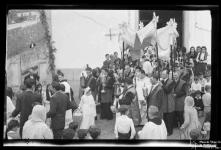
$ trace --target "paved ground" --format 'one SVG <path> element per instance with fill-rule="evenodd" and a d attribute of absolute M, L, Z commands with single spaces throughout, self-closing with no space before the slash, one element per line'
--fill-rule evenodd
<path fill-rule="evenodd" d="M 114 130 L 115 118 L 112 120 L 96 120 L 95 124 L 99 127 L 101 128 L 101 132 L 100 139 L 115 139 Z M 178 128 L 176 128 L 173 130 L 173 134 L 170 136 L 168 136 L 168 139 L 175 140 L 179 140 L 181 135 L 180 134 L 180 130 L 179 132 Z M 200 118 L 200 122 L 202 123 L 204 119 L 205 118 Z M 142 128 L 139 129 L 138 127 L 138 131 L 142 129 Z M 98 117 L 99 119 L 99 116 Z"/>

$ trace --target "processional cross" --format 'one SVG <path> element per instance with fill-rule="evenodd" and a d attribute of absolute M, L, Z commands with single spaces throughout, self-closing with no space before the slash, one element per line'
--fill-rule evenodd
<path fill-rule="evenodd" d="M 109 36 L 110 38 L 111 41 L 113 39 L 110 37 L 114 36 L 118 36 L 118 34 L 114 33 L 111 32 L 111 27 L 109 30 L 109 34 L 105 34 L 105 36 Z"/>

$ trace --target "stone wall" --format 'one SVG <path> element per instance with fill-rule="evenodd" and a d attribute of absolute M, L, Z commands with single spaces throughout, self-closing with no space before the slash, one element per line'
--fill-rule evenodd
<path fill-rule="evenodd" d="M 45 34 L 45 30 L 40 20 L 39 15 L 40 15 L 39 11 L 33 10 L 25 10 L 25 15 L 34 13 L 35 15 L 39 13 L 36 18 L 27 19 L 22 21 L 17 18 L 23 15 L 15 15 L 17 11 L 13 14 L 15 22 L 13 20 L 13 16 L 11 16 L 10 21 L 7 27 L 7 37 L 6 62 L 7 82 L 8 86 L 10 86 L 16 91 L 23 82 L 24 77 L 27 70 L 33 67 L 37 66 L 38 70 L 37 71 L 40 76 L 40 82 L 45 83 L 51 82 L 51 75 L 48 69 L 48 53 L 47 40 Z M 18 11 L 17 13 L 23 13 L 23 11 Z M 50 18 L 47 18 L 47 21 L 50 22 Z M 50 10 L 46 12 L 50 15 Z M 33 47 L 30 46 L 34 43 Z"/>

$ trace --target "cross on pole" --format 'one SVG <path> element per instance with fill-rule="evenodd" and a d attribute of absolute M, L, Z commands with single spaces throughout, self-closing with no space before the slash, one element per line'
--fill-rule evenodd
<path fill-rule="evenodd" d="M 109 29 L 109 34 L 105 34 L 105 36 L 109 36 L 111 41 L 113 39 L 110 37 L 115 36 L 119 35 L 117 34 L 115 34 L 111 32 L 111 29 Z"/>

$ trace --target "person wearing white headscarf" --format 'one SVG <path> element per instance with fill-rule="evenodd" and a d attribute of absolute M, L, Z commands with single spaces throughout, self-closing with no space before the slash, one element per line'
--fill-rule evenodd
<path fill-rule="evenodd" d="M 81 111 L 83 115 L 82 121 L 80 127 L 80 129 L 88 129 L 91 127 L 89 126 L 95 125 L 96 108 L 96 105 L 93 97 L 91 93 L 91 91 L 89 87 L 88 86 L 85 90 L 84 94 L 81 98 L 80 105 L 79 103 L 79 108 Z"/>
<path fill-rule="evenodd" d="M 191 96 L 187 96 L 185 99 L 184 114 L 184 122 L 181 127 L 184 131 L 185 137 L 188 139 L 190 139 L 190 131 L 194 129 L 198 129 L 202 126 L 201 125 L 199 121 L 197 111 L 194 107 L 194 100 Z"/>
<path fill-rule="evenodd" d="M 46 118 L 46 110 L 44 106 L 40 105 L 35 105 L 33 109 L 29 120 L 25 122 L 23 129 L 22 139 L 53 139 L 53 134 L 51 130 L 46 124 L 45 122 Z"/>

